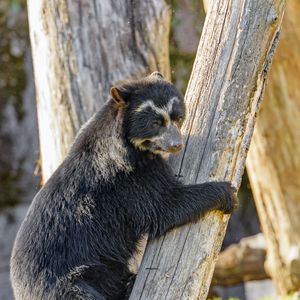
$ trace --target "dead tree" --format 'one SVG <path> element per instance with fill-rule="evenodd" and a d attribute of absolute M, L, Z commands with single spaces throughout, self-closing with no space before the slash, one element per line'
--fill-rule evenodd
<path fill-rule="evenodd" d="M 275 55 L 265 96 L 258 118 L 247 161 L 247 167 L 250 180 L 263 231 L 267 242 L 267 268 L 279 291 L 283 294 L 300 289 L 300 207 L 299 203 L 300 195 L 300 107 L 300 93 L 299 89 L 300 71 L 300 58 L 299 54 L 300 44 L 299 20 L 300 6 L 299 0 L 288 0 L 287 5 L 287 10 L 284 18 L 281 39 Z"/>
<path fill-rule="evenodd" d="M 267 1 L 263 0 L 215 0 L 210 5 L 185 99 L 188 111 L 186 121 L 183 127 L 185 150 L 172 164 L 178 176 L 183 176 L 184 183 L 198 183 L 209 180 L 230 180 L 234 185 L 239 186 L 244 167 L 246 156 L 253 130 L 255 117 L 263 91 L 267 74 L 277 40 L 284 9 L 284 0 Z M 196 224 L 184 226 L 165 235 L 158 240 L 151 241 L 148 245 L 130 299 L 206 299 L 216 259 L 220 249 L 228 218 L 219 212 L 214 212 Z"/>
<path fill-rule="evenodd" d="M 109 87 L 120 80 L 141 77 L 155 70 L 160 70 L 168 79 L 170 75 L 169 64 L 169 50 L 168 41 L 170 17 L 170 11 L 163 0 L 137 1 L 104 1 L 100 0 L 92 1 L 75 1 L 44 0 L 40 1 L 28 0 L 29 21 L 37 96 L 37 106 L 39 125 L 39 132 L 43 174 L 44 181 L 50 176 L 65 156 L 76 133 L 80 127 L 107 99 Z"/>

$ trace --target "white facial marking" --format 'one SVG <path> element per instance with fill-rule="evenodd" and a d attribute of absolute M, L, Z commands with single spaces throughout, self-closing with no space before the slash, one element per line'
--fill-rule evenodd
<path fill-rule="evenodd" d="M 169 114 L 171 114 L 173 107 L 174 103 L 179 103 L 179 101 L 178 97 L 174 97 L 170 99 L 167 104 L 167 110 Z"/>
<path fill-rule="evenodd" d="M 152 100 L 148 100 L 143 103 L 135 109 L 135 112 L 140 112 L 144 110 L 149 107 L 153 110 L 158 114 L 162 115 L 164 117 L 167 127 L 171 122 L 170 115 L 172 111 L 174 103 L 178 103 L 179 102 L 179 98 L 177 97 L 172 97 L 168 102 L 166 106 L 164 106 L 161 108 L 157 106 L 156 106 Z"/>
<path fill-rule="evenodd" d="M 167 124 L 171 121 L 170 118 L 168 111 L 165 107 L 161 108 L 155 105 L 153 101 L 152 100 L 148 100 L 142 104 L 135 109 L 136 112 L 140 112 L 149 107 L 153 110 L 158 114 L 162 115 L 164 118 Z"/>

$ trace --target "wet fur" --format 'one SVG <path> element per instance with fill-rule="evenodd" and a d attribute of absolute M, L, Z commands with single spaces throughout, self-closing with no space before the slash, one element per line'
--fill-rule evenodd
<path fill-rule="evenodd" d="M 236 204 L 229 183 L 208 183 L 186 186 L 177 181 L 167 163 L 161 156 L 137 149 L 130 141 L 134 132 L 132 117 L 134 106 L 126 108 L 117 108 L 113 100 L 109 100 L 105 106 L 85 125 L 76 138 L 67 157 L 36 196 L 18 233 L 13 250 L 11 261 L 11 279 L 16 300 L 81 299 L 128 299 L 135 277 L 128 271 L 128 262 L 137 249 L 139 239 L 146 234 L 151 238 L 157 237 L 174 227 L 195 220 L 208 211 L 216 208 L 230 213 Z M 137 82 L 126 87 L 127 95 L 134 99 L 133 93 L 138 89 L 147 89 L 147 82 Z M 170 84 L 166 87 L 161 85 L 164 95 L 170 98 L 176 92 Z M 160 96 L 159 91 L 148 89 L 147 93 L 153 98 Z M 155 87 L 164 83 L 153 83 Z M 141 104 L 136 101 L 136 107 Z"/>

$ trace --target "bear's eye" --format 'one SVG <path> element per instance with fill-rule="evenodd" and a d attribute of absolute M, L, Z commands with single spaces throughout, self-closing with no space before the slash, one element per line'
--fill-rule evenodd
<path fill-rule="evenodd" d="M 161 120 L 156 120 L 152 122 L 151 127 L 154 129 L 156 129 L 162 126 L 162 124 Z"/>
<path fill-rule="evenodd" d="M 184 117 L 183 116 L 179 116 L 176 120 L 177 123 L 181 126 L 184 120 Z"/>

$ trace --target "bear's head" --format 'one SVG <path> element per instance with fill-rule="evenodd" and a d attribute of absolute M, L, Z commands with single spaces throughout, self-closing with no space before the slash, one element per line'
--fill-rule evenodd
<path fill-rule="evenodd" d="M 123 123 L 124 137 L 136 148 L 140 151 L 149 151 L 155 154 L 165 155 L 169 153 L 175 153 L 181 150 L 182 144 L 180 129 L 185 117 L 185 105 L 182 97 L 173 84 L 165 80 L 159 72 L 155 72 L 147 77 L 140 80 L 134 81 L 117 86 L 112 87 L 110 93 L 117 108 L 123 111 Z"/>

